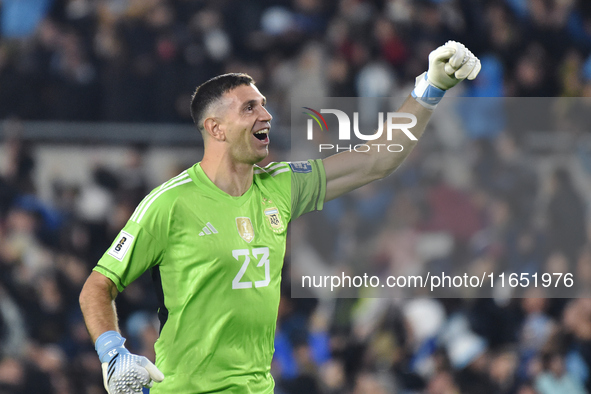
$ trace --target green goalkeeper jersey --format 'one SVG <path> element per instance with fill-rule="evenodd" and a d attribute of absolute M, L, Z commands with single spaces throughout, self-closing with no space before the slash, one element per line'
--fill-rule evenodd
<path fill-rule="evenodd" d="M 138 206 L 124 228 L 94 269 L 111 279 L 121 291 L 145 271 L 151 269 L 160 305 L 158 312 L 161 324 L 161 334 L 155 345 L 157 367 L 166 375 L 163 382 L 154 384 L 151 393 L 179 393 L 188 394 L 212 392 L 247 393 L 272 393 L 274 385 L 270 370 L 274 347 L 274 338 L 280 293 L 281 270 L 285 252 L 287 223 L 303 213 L 322 208 L 326 186 L 324 168 L 320 159 L 304 162 L 272 163 L 263 168 L 255 167 L 252 186 L 243 196 L 233 197 L 220 190 L 205 174 L 198 163 L 152 191 Z"/>

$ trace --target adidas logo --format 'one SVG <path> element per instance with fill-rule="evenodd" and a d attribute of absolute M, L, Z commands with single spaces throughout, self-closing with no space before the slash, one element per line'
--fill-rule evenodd
<path fill-rule="evenodd" d="M 199 234 L 199 236 L 201 236 L 213 234 L 217 234 L 218 232 L 213 225 L 209 222 L 206 225 Z"/>

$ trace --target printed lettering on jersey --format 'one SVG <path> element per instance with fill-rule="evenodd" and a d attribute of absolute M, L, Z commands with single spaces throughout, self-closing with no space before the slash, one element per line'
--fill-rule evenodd
<path fill-rule="evenodd" d="M 134 240 L 134 236 L 122 230 L 114 245 L 108 252 L 109 255 L 118 260 L 122 261 L 129 249 Z"/>
<path fill-rule="evenodd" d="M 308 173 L 312 172 L 312 168 L 311 164 L 307 161 L 299 161 L 297 162 L 290 162 L 288 163 L 292 170 L 292 172 L 299 173 Z"/>
<path fill-rule="evenodd" d="M 236 217 L 236 223 L 237 229 L 239 234 L 242 239 L 249 243 L 253 240 L 255 235 L 251 220 L 247 217 Z"/>

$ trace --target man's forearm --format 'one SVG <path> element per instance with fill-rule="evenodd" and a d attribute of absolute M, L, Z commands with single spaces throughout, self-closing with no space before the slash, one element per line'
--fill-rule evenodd
<path fill-rule="evenodd" d="M 406 158 L 412 151 L 423 134 L 430 119 L 433 111 L 426 108 L 419 103 L 410 95 L 396 112 L 398 113 L 411 114 L 416 117 L 417 121 L 416 125 L 408 129 L 417 140 L 412 140 L 409 136 L 400 130 L 394 130 L 389 141 L 388 136 L 385 130 L 380 138 L 376 139 L 374 143 L 390 145 L 400 145 L 402 148 L 400 152 L 392 153 L 385 149 L 378 150 L 368 152 L 372 157 L 375 164 L 375 172 L 382 178 L 392 173 Z M 409 123 L 408 117 L 393 118 L 393 123 L 402 124 Z M 387 122 L 383 126 L 386 131 Z"/>
<path fill-rule="evenodd" d="M 431 116 L 432 111 L 424 107 L 410 96 L 396 112 L 415 115 L 417 120 L 416 125 L 408 129 L 417 140 L 412 140 L 409 136 L 400 130 L 394 130 L 389 141 L 387 131 L 387 121 L 383 126 L 384 130 L 380 138 L 372 141 L 372 145 L 399 145 L 403 148 L 398 152 L 391 152 L 384 148 L 380 149 L 373 149 L 366 152 L 343 152 L 332 156 L 324 160 L 324 164 L 327 177 L 327 187 L 326 202 L 370 182 L 384 177 L 390 174 L 400 165 L 413 149 L 422 135 Z M 405 124 L 410 122 L 407 117 L 393 118 L 393 123 Z"/>
<path fill-rule="evenodd" d="M 80 305 L 88 331 L 93 342 L 103 333 L 111 330 L 118 331 L 117 317 L 114 300 L 118 293 L 116 286 L 112 281 L 101 274 L 93 271 L 87 280 L 81 292 L 79 299 Z"/>
<path fill-rule="evenodd" d="M 141 392 L 141 387 L 152 387 L 153 382 L 161 382 L 165 377 L 161 371 L 149 360 L 145 357 L 130 353 L 124 346 L 125 340 L 118 332 L 117 318 L 114 300 L 119 292 L 112 281 L 100 273 L 93 271 L 87 280 L 82 290 L 79 298 L 86 325 L 100 360 L 102 368 L 104 386 L 108 393 L 117 394 Z"/>

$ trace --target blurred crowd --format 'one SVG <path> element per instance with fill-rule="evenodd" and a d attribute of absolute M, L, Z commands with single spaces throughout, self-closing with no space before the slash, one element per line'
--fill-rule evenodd
<path fill-rule="evenodd" d="M 6 0 L 0 8 L 0 117 L 17 116 L 26 119 L 157 122 L 191 122 L 187 101 L 195 86 L 213 76 L 230 71 L 248 71 L 275 106 L 279 105 L 293 94 L 305 93 L 310 96 L 389 96 L 399 94 L 399 86 L 414 82 L 414 78 L 426 69 L 428 52 L 450 39 L 462 42 L 483 60 L 483 74 L 467 94 L 481 96 L 582 96 L 589 92 L 591 76 L 591 4 L 583 0 L 327 0 L 200 0 Z"/>
<path fill-rule="evenodd" d="M 78 304 L 78 295 L 90 271 L 125 223 L 139 202 L 148 191 L 141 159 L 145 147 L 139 146 L 130 150 L 125 168 L 115 169 L 97 165 L 84 184 L 64 184 L 58 177 L 52 181 L 52 201 L 42 201 L 38 196 L 34 179 L 37 163 L 34 148 L 15 134 L 4 140 L 0 183 L 0 393 L 102 393 L 102 374 L 93 344 L 86 330 Z M 155 314 L 156 302 L 149 276 L 144 275 L 116 300 L 122 328 L 127 334 L 128 346 L 150 357 L 154 357 L 153 344 L 157 337 L 159 328 Z M 17 133 L 21 126 L 15 121 L 5 121 L 3 130 Z"/>
<path fill-rule="evenodd" d="M 467 96 L 586 96 L 591 90 L 591 2 L 570 0 L 372 0 L 217 0 L 3 0 L 0 4 L 0 119 L 156 122 L 190 122 L 189 97 L 196 85 L 222 72 L 247 71 L 267 97 L 278 130 L 289 125 L 290 98 L 300 96 L 406 96 L 415 77 L 427 69 L 428 52 L 451 38 L 465 43 L 483 62 L 482 75 L 461 93 Z M 523 300 L 501 294 L 482 299 L 340 299 L 332 301 L 290 298 L 289 270 L 297 265 L 287 251 L 273 368 L 278 394 L 321 393 L 537 394 L 584 393 L 591 391 L 591 302 L 588 298 L 561 299 L 533 293 Z M 299 220 L 313 230 L 306 241 L 313 248 L 315 239 L 329 240 L 316 250 L 318 260 L 330 268 L 354 258 L 355 250 L 373 250 L 362 269 L 382 276 L 394 267 L 429 267 L 435 270 L 474 265 L 500 269 L 515 266 L 527 273 L 547 269 L 574 273 L 583 283 L 591 283 L 591 249 L 586 192 L 579 186 L 590 181 L 589 150 L 569 157 L 565 164 L 540 173 L 518 134 L 497 132 L 462 142 L 468 180 L 460 188 L 444 162 L 433 162 L 433 144 L 422 143 L 390 181 L 371 185 L 326 205 L 322 213 Z M 41 200 L 34 179 L 37 164 L 35 144 L 18 137 L 18 120 L 3 124 L 0 188 L 0 394 L 41 393 L 103 393 L 100 365 L 78 309 L 78 294 L 88 274 L 143 197 L 155 184 L 142 165 L 144 146 L 130 148 L 126 168 L 96 167 L 82 186 L 53 181 L 52 200 Z M 153 343 L 158 334 L 155 300 L 149 277 L 144 275 L 117 298 L 121 327 L 130 350 L 153 358 Z M 288 144 L 289 133 L 274 139 L 274 147 Z M 423 245 L 440 245 L 440 249 L 420 252 Z M 275 160 L 287 159 L 287 152 L 273 152 Z M 445 240 L 426 237 L 444 232 Z"/>

